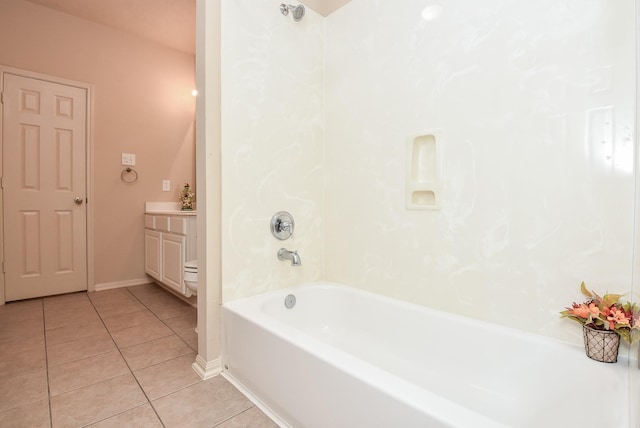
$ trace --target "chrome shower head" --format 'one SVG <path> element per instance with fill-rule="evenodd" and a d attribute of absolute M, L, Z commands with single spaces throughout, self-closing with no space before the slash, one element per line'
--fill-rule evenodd
<path fill-rule="evenodd" d="M 280 10 L 283 15 L 287 16 L 291 10 L 294 22 L 298 22 L 302 20 L 305 14 L 305 9 L 304 5 L 300 4 L 295 6 L 291 5 L 287 5 L 283 3 L 280 6 Z"/>

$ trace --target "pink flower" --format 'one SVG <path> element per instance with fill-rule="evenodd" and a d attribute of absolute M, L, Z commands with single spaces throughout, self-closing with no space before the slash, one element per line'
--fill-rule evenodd
<path fill-rule="evenodd" d="M 574 302 L 572 308 L 567 308 L 569 311 L 569 313 L 584 319 L 588 318 L 590 312 L 589 307 L 585 304 L 584 303 L 579 305 L 575 303 Z"/>
<path fill-rule="evenodd" d="M 610 329 L 614 329 L 616 323 L 624 325 L 629 325 L 629 320 L 626 316 L 623 310 L 619 310 L 615 307 L 611 307 L 611 315 L 607 316 L 607 319 L 609 322 Z"/>

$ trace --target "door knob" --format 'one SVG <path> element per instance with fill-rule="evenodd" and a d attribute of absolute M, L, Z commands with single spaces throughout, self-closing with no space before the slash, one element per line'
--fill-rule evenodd
<path fill-rule="evenodd" d="M 83 198 L 81 197 L 75 197 L 74 199 L 74 203 L 77 205 L 81 205 L 83 202 Z"/>

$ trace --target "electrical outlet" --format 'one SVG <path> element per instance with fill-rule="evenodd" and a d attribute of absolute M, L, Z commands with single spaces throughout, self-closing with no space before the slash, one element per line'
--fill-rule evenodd
<path fill-rule="evenodd" d="M 121 162 L 123 166 L 135 166 L 135 154 L 126 153 L 122 153 Z"/>
<path fill-rule="evenodd" d="M 165 191 L 170 191 L 170 180 L 163 180 L 162 183 L 162 190 Z"/>

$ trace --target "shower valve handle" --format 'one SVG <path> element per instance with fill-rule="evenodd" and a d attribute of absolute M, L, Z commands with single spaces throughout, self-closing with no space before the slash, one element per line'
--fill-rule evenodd
<path fill-rule="evenodd" d="M 274 237 L 280 240 L 285 240 L 289 238 L 293 234 L 295 225 L 293 217 L 289 213 L 284 211 L 280 211 L 273 216 L 271 220 L 271 231 Z"/>

